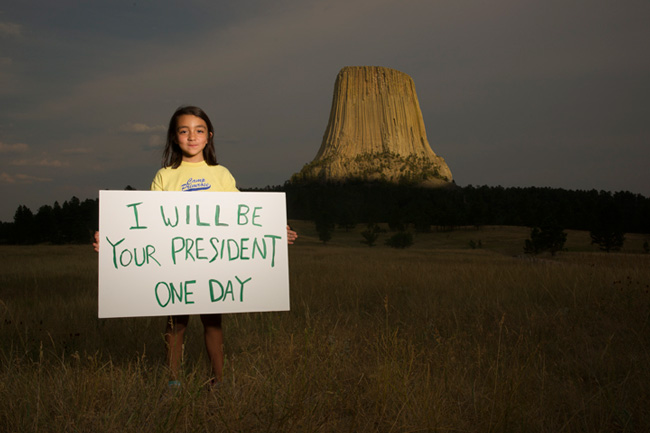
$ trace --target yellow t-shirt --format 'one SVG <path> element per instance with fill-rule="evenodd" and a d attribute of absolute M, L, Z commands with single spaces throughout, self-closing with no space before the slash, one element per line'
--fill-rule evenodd
<path fill-rule="evenodd" d="M 159 170 L 155 176 L 151 185 L 151 191 L 207 191 L 230 192 L 238 192 L 235 179 L 227 169 L 220 165 L 214 166 L 210 166 L 204 161 L 197 163 L 182 162 L 178 168 L 174 169 L 170 167 L 166 167 Z"/>

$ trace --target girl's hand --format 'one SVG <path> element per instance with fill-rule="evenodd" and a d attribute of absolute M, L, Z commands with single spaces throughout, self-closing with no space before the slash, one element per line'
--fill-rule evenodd
<path fill-rule="evenodd" d="M 95 242 L 93 242 L 94 251 L 99 252 L 99 233 L 97 230 L 94 235 L 94 238 Z"/>
<path fill-rule="evenodd" d="M 294 232 L 288 224 L 287 226 L 287 240 L 289 245 L 293 244 L 296 239 L 297 239 L 298 235 L 295 231 Z"/>

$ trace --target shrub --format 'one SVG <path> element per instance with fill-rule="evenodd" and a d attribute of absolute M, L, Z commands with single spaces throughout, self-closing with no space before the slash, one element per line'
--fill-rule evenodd
<path fill-rule="evenodd" d="M 319 238 L 323 243 L 327 243 L 332 237 L 332 233 L 335 225 L 331 222 L 326 220 L 318 220 L 315 224 L 316 228 Z"/>
<path fill-rule="evenodd" d="M 386 245 L 395 248 L 403 249 L 409 247 L 413 244 L 413 236 L 410 232 L 400 231 L 392 236 L 386 241 Z"/>
<path fill-rule="evenodd" d="M 367 225 L 367 229 L 360 233 L 364 239 L 361 242 L 368 245 L 370 247 L 374 246 L 377 239 L 381 230 L 377 224 L 372 223 Z"/>
<path fill-rule="evenodd" d="M 525 241 L 524 252 L 528 254 L 538 254 L 542 252 L 547 251 L 554 255 L 558 251 L 562 250 L 566 241 L 567 235 L 558 225 L 550 223 L 539 228 L 537 227 L 532 228 L 530 237 L 531 238 Z"/>
<path fill-rule="evenodd" d="M 606 252 L 614 251 L 618 251 L 622 248 L 625 239 L 623 231 L 613 228 L 605 228 L 595 229 L 589 232 L 592 240 L 592 244 L 598 245 L 599 249 Z"/>
<path fill-rule="evenodd" d="M 590 235 L 592 240 L 592 244 L 598 245 L 599 249 L 606 252 L 614 251 L 618 251 L 622 248 L 625 238 L 623 228 L 623 218 L 620 210 L 615 205 L 611 204 L 602 208 L 597 217 L 597 218 L 590 231 Z"/>

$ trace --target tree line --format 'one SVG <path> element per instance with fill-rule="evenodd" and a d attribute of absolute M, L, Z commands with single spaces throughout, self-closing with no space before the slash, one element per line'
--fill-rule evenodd
<path fill-rule="evenodd" d="M 505 225 L 536 227 L 552 226 L 567 229 L 598 231 L 614 229 L 622 233 L 650 233 L 650 198 L 629 192 L 586 191 L 536 187 L 512 188 L 468 185 L 464 187 L 452 186 L 445 188 L 421 188 L 404 184 L 350 182 L 346 183 L 292 183 L 248 191 L 277 191 L 286 193 L 288 218 L 292 219 L 311 220 L 321 227 L 336 225 L 347 229 L 359 224 L 388 223 L 390 228 L 397 231 L 410 227 L 417 231 L 450 230 L 462 226 Z M 67 243 L 89 243 L 98 225 L 98 199 L 81 200 L 74 197 L 60 205 L 43 205 L 34 213 L 23 204 L 16 210 L 13 222 L 0 223 L 0 243 L 8 244 Z"/>
<path fill-rule="evenodd" d="M 318 184 L 286 185 L 280 189 L 286 192 L 289 218 L 329 222 L 344 226 L 354 224 L 368 224 L 386 221 L 393 230 L 409 225 L 418 231 L 453 229 L 460 226 L 504 225 L 536 227 L 551 223 L 564 229 L 591 230 L 601 225 L 614 226 L 628 233 L 650 233 L 650 198 L 628 192 L 587 191 L 537 187 L 511 188 L 482 186 L 478 187 L 419 188 L 406 185 L 379 183 L 370 184 L 361 182 L 342 184 Z"/>
<path fill-rule="evenodd" d="M 9 244 L 34 244 L 43 243 L 62 244 L 89 243 L 98 225 L 98 199 L 88 199 L 81 201 L 75 196 L 61 205 L 56 201 L 53 206 L 43 205 L 34 213 L 26 206 L 20 205 L 15 212 L 13 222 L 3 222 L 0 226 L 0 243 Z"/>

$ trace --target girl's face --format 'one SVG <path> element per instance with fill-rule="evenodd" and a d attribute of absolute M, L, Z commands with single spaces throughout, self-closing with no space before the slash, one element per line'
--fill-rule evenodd
<path fill-rule="evenodd" d="M 186 162 L 200 162 L 204 160 L 203 151 L 209 139 L 213 134 L 209 132 L 205 121 L 199 117 L 188 114 L 178 116 L 176 123 L 176 140 L 183 154 L 182 160 Z"/>

